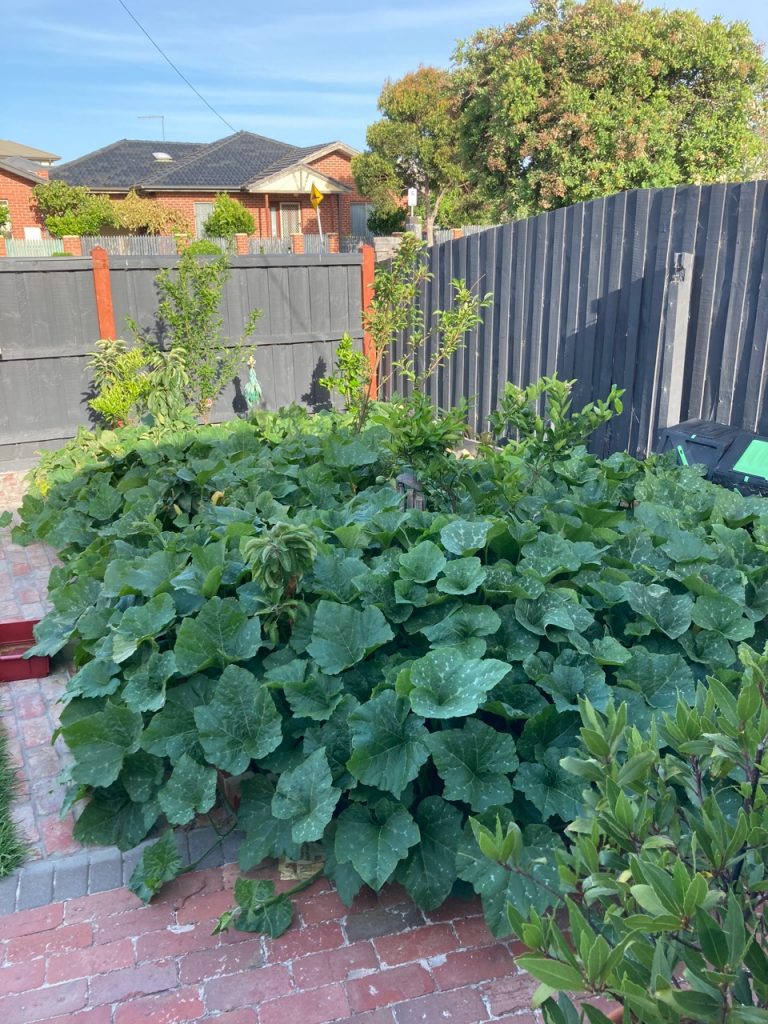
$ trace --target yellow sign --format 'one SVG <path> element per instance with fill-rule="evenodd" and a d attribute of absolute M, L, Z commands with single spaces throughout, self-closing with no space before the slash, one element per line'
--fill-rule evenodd
<path fill-rule="evenodd" d="M 313 183 L 310 193 L 310 201 L 313 207 L 317 209 L 319 205 L 324 199 L 324 194 L 320 192 L 316 185 Z"/>

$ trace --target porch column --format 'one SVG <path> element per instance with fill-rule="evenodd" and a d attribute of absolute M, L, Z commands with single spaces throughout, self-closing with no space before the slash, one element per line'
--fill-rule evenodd
<path fill-rule="evenodd" d="M 264 193 L 264 206 L 265 226 L 264 237 L 271 237 L 271 221 L 269 201 L 269 193 Z"/>

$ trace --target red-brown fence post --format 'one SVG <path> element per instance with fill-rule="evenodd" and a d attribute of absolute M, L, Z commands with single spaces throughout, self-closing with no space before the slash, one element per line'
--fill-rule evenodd
<path fill-rule="evenodd" d="M 91 251 L 93 278 L 99 334 L 102 339 L 116 339 L 115 323 L 108 257 L 106 250 L 101 247 L 94 247 Z"/>
<path fill-rule="evenodd" d="M 0 257 L 5 257 L 7 254 L 6 240 L 4 236 L 0 234 Z"/>
<path fill-rule="evenodd" d="M 303 254 L 305 253 L 304 233 L 291 234 L 291 250 L 294 255 Z"/>
<path fill-rule="evenodd" d="M 373 246 L 365 244 L 361 247 L 362 261 L 361 298 L 363 325 L 365 324 L 365 318 L 374 296 L 375 250 Z M 376 353 L 370 333 L 364 329 L 363 336 L 363 353 L 368 358 L 372 372 L 370 391 L 371 399 L 376 400 L 378 396 L 378 381 L 376 377 Z"/>
<path fill-rule="evenodd" d="M 338 254 L 340 251 L 340 245 L 339 234 L 334 232 L 327 232 L 325 237 L 327 241 L 327 250 L 329 254 Z"/>
<path fill-rule="evenodd" d="M 249 235 L 246 233 L 235 233 L 235 255 L 249 255 Z"/>

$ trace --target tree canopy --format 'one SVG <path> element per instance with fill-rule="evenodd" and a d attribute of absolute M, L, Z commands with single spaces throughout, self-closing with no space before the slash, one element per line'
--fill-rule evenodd
<path fill-rule="evenodd" d="M 429 238 L 441 206 L 448 195 L 460 189 L 465 173 L 459 164 L 457 147 L 458 139 L 454 115 L 456 106 L 450 73 L 443 69 L 422 66 L 397 81 L 386 81 L 377 103 L 383 117 L 368 127 L 367 137 L 368 150 L 353 159 L 352 167 L 359 192 L 373 200 L 378 216 L 394 212 L 403 205 L 407 189 L 416 187 Z"/>
<path fill-rule="evenodd" d="M 512 25 L 483 31 L 458 46 L 454 75 L 459 103 L 458 134 L 462 160 L 480 200 L 488 203 L 496 217 L 521 217 L 628 189 L 746 179 L 766 172 L 765 124 L 768 92 L 768 67 L 746 23 L 705 20 L 691 11 L 647 9 L 635 0 L 534 0 L 532 13 Z"/>

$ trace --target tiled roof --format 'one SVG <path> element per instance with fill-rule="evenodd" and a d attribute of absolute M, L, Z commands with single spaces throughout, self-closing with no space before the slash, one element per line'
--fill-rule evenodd
<path fill-rule="evenodd" d="M 51 179 L 62 180 L 72 185 L 82 185 L 97 190 L 127 190 L 141 183 L 143 179 L 155 174 L 159 170 L 174 166 L 202 148 L 207 148 L 204 144 L 124 139 L 50 170 Z M 173 164 L 160 162 L 155 158 L 154 153 L 165 153 L 172 157 Z"/>
<path fill-rule="evenodd" d="M 236 191 L 263 177 L 267 177 L 298 163 L 330 145 L 326 143 L 307 147 L 298 147 L 249 132 L 242 131 L 209 144 L 179 143 L 133 140 L 122 140 L 52 170 L 51 178 L 65 181 L 73 185 L 85 185 L 95 190 L 106 191 L 140 187 L 147 191 L 186 189 L 199 189 L 203 191 Z M 172 161 L 157 161 L 154 153 L 168 153 Z"/>
<path fill-rule="evenodd" d="M 199 188 L 205 190 L 238 190 L 257 179 L 298 162 L 323 146 L 297 147 L 252 133 L 242 131 L 200 148 L 198 152 L 176 165 L 167 165 L 142 181 L 142 187 L 148 190 L 182 188 Z"/>

